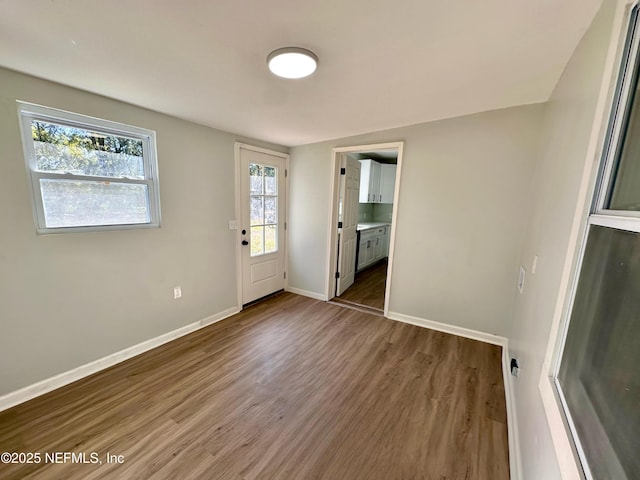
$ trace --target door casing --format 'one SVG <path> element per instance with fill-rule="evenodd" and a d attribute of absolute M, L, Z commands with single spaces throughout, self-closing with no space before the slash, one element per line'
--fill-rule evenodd
<path fill-rule="evenodd" d="M 353 153 L 387 149 L 397 149 L 398 153 L 392 217 L 393 219 L 390 234 L 389 257 L 385 292 L 384 315 L 388 315 L 390 297 L 392 282 L 393 261 L 395 248 L 395 240 L 399 199 L 399 189 L 402 171 L 403 141 L 385 143 L 340 147 L 332 149 L 331 204 L 329 212 L 327 240 L 326 284 L 324 295 L 325 300 L 333 299 L 336 288 L 336 281 L 335 274 L 337 262 L 338 220 L 341 156 L 345 153 Z"/>

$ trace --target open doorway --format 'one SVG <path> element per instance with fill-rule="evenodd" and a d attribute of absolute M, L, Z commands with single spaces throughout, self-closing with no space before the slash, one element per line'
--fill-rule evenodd
<path fill-rule="evenodd" d="M 390 143 L 337 148 L 333 150 L 332 210 L 330 215 L 329 242 L 329 255 L 327 269 L 327 299 L 336 303 L 366 309 L 374 313 L 387 315 L 393 264 L 393 255 L 403 143 Z"/>

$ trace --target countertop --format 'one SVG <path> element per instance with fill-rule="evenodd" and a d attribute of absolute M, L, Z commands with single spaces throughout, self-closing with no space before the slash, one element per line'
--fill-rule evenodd
<path fill-rule="evenodd" d="M 357 231 L 368 230 L 368 229 L 377 228 L 383 226 L 390 226 L 391 224 L 387 222 L 369 222 L 367 223 L 359 223 L 357 226 Z"/>

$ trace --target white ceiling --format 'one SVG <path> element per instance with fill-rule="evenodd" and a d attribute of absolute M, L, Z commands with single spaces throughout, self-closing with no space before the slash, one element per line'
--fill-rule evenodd
<path fill-rule="evenodd" d="M 602 0 L 187 0 L 0 0 L 0 65 L 231 132 L 290 146 L 495 109 L 547 100 L 573 50 L 590 23 Z M 303 80 L 284 80 L 273 76 L 266 68 L 267 53 L 282 46 L 299 46 L 313 50 L 321 59 L 316 74 Z"/>

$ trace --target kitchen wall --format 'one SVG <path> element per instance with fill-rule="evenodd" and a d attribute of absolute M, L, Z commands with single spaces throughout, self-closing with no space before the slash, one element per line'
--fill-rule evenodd
<path fill-rule="evenodd" d="M 515 299 L 514 295 L 524 230 L 529 212 L 530 180 L 535 163 L 543 105 L 530 105 L 445 120 L 291 148 L 291 177 L 289 273 L 289 285 L 316 295 L 326 294 L 326 267 L 332 148 L 403 140 L 405 144 L 398 209 L 396 247 L 390 304 L 390 311 L 505 336 L 509 330 Z"/>
<path fill-rule="evenodd" d="M 0 68 L 0 163 L 2 167 L 0 178 L 0 394 L 4 394 L 74 368 L 154 337 L 235 307 L 236 302 L 235 253 L 235 232 L 228 229 L 228 220 L 235 218 L 234 165 L 234 144 L 236 140 L 285 151 L 281 148 L 201 126 L 137 107 Z M 152 129 L 157 132 L 162 221 L 162 228 L 104 232 L 36 235 L 28 189 L 28 183 L 19 130 L 16 103 L 17 99 Z M 173 300 L 174 285 L 182 285 L 183 299 Z"/>
<path fill-rule="evenodd" d="M 360 203 L 358 210 L 358 223 L 369 222 L 385 222 L 390 223 L 392 222 L 393 204 Z"/>
<path fill-rule="evenodd" d="M 360 203 L 358 210 L 358 222 L 361 223 L 367 222 L 371 222 L 375 221 L 373 212 L 374 210 L 374 204 L 370 203 Z"/>
<path fill-rule="evenodd" d="M 570 237 L 574 215 L 579 204 L 578 194 L 585 164 L 588 168 L 600 158 L 587 155 L 599 91 L 603 76 L 605 58 L 611 34 L 615 0 L 605 0 L 590 28 L 578 46 L 545 108 L 541 132 L 541 146 L 532 180 L 534 195 L 527 221 L 524 248 L 519 260 L 529 273 L 526 280 L 524 294 L 516 294 L 515 313 L 509 333 L 511 354 L 519 359 L 520 367 L 519 375 L 514 381 L 524 478 L 530 480 L 561 478 L 538 387 L 539 379 L 558 299 L 567 252 L 572 248 Z M 535 255 L 539 257 L 535 276 L 530 273 Z M 563 429 L 562 424 L 553 427 Z"/>
<path fill-rule="evenodd" d="M 385 222 L 392 223 L 393 204 L 373 204 L 373 222 Z"/>

